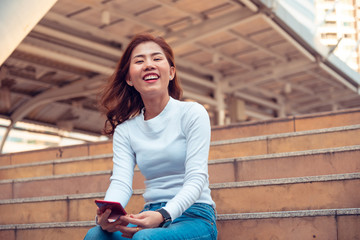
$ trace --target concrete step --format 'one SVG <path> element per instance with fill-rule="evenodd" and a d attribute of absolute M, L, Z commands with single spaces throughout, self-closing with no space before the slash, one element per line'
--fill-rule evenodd
<path fill-rule="evenodd" d="M 355 146 L 341 147 L 337 148 L 302 151 L 261 155 L 233 158 L 213 160 L 209 162 L 210 183 L 234 182 L 272 179 L 298 177 L 313 176 L 360 172 L 360 145 Z"/>
<path fill-rule="evenodd" d="M 30 163 L 47 161 L 51 160 L 64 159 L 78 157 L 92 156 L 99 155 L 108 154 L 112 153 L 112 141 L 104 141 L 100 142 L 84 144 L 68 146 L 63 147 L 49 148 L 38 150 L 5 154 L 0 154 L 0 166 L 4 166 Z"/>
<path fill-rule="evenodd" d="M 210 148 L 209 159 L 229 158 L 247 156 L 270 154 L 277 153 L 301 151 L 318 149 L 342 147 L 345 146 L 360 145 L 360 125 L 352 125 L 352 126 L 329 128 L 329 129 L 314 130 L 292 133 L 287 133 L 264 136 L 243 138 L 219 141 L 212 142 Z"/>
<path fill-rule="evenodd" d="M 314 176 L 295 178 L 250 181 L 229 183 L 211 184 L 212 196 L 217 205 L 217 209 L 219 213 L 232 213 L 236 212 L 241 213 L 246 212 L 250 213 L 259 212 L 264 212 L 281 211 L 326 209 L 333 208 L 355 208 L 360 207 L 360 195 L 358 190 L 360 187 L 360 173 L 353 173 L 349 174 L 342 174 L 319 176 Z"/>
<path fill-rule="evenodd" d="M 292 178 L 226 183 L 211 184 L 212 194 L 213 198 L 217 205 L 217 210 L 219 214 L 285 211 L 310 210 L 340 208 L 356 208 L 360 207 L 360 196 L 359 192 L 360 182 L 360 173 L 354 173 L 350 174 L 342 174 L 296 178 Z M 95 194 L 69 195 L 38 198 L 30 198 L 3 200 L 0 201 L 0 211 L 5 218 L 0 218 L 0 224 L 37 223 L 48 222 L 84 221 L 93 219 L 95 212 L 94 200 L 98 198 L 103 198 L 104 193 L 97 193 Z M 144 204 L 142 196 L 143 190 L 136 190 L 129 204 L 126 209 L 129 213 L 138 212 Z"/>
<path fill-rule="evenodd" d="M 312 239 L 343 240 L 356 239 L 360 234 L 360 208 L 352 208 L 350 209 L 335 209 L 313 210 L 285 211 L 278 212 L 246 213 L 219 214 L 217 218 L 217 225 L 219 233 L 218 240 L 239 239 Z M 94 226 L 94 221 L 78 221 L 74 222 L 62 222 L 52 223 L 0 225 L 0 239 L 13 240 L 45 239 L 60 240 L 64 239 L 73 240 L 83 239 L 88 229 Z"/>
<path fill-rule="evenodd" d="M 357 239 L 360 235 L 360 208 L 352 209 L 335 209 L 313 210 L 288 211 L 264 213 L 236 214 L 229 214 L 219 215 L 217 223 L 219 234 L 218 239 L 221 240 L 235 239 L 233 240 L 252 239 L 315 239 L 338 240 L 344 240 Z"/>
<path fill-rule="evenodd" d="M 209 160 L 225 158 L 233 158 L 245 156 L 264 155 L 269 154 L 309 150 L 315 149 L 332 148 L 355 145 L 360 144 L 360 139 L 358 135 L 360 132 L 360 125 L 343 127 L 318 130 L 314 130 L 296 133 L 291 133 L 271 135 L 266 136 L 245 138 L 217 141 L 211 143 Z M 102 155 L 85 156 L 30 163 L 16 164 L 4 166 L 0 166 L 0 180 L 9 179 L 13 179 L 16 175 L 16 179 L 76 173 L 108 170 L 112 170 L 112 154 L 100 154 Z"/>
<path fill-rule="evenodd" d="M 105 192 L 109 185 L 109 179 L 111 175 L 111 171 L 110 170 L 104 171 L 85 173 L 60 175 L 43 177 L 30 178 L 11 180 L 4 180 L 0 181 L 0 199 L 24 198 L 33 197 L 51 196 L 55 195 L 72 194 L 78 194 L 96 192 Z"/>
<path fill-rule="evenodd" d="M 238 123 L 225 126 L 216 126 L 212 128 L 212 141 L 216 141 L 230 139 L 266 135 L 284 133 L 304 131 L 319 129 L 329 128 L 352 125 L 356 125 L 360 124 L 360 109 L 349 109 L 335 112 L 329 112 L 310 114 L 290 117 L 251 122 Z"/>
<path fill-rule="evenodd" d="M 46 176 L 80 173 L 111 170 L 113 165 L 112 158 L 113 154 L 103 154 L 101 155 L 89 156 L 60 159 L 40 162 L 21 164 L 2 166 L 0 166 L 0 180 L 11 179 L 15 179 L 30 178 Z"/>
<path fill-rule="evenodd" d="M 210 183 L 216 183 L 246 181 L 266 179 L 270 179 L 324 175 L 360 172 L 360 145 L 354 146 L 337 148 L 274 154 L 215 160 L 209 161 L 209 167 Z M 57 175 L 0 181 L 0 199 L 21 198 L 81 193 L 100 192 L 106 191 L 111 171 L 107 170 L 103 171 Z M 94 157 L 94 160 L 80 160 L 74 164 L 79 170 L 89 169 L 96 164 L 91 161 L 98 161 L 103 162 L 103 159 Z M 133 189 L 140 189 L 145 188 L 143 175 L 136 169 L 133 184 Z M 64 164 L 71 164 L 67 160 Z M 86 165 L 81 169 L 81 164 Z"/>

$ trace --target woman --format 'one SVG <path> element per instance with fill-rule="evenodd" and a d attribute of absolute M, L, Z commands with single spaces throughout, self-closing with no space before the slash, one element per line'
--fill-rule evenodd
<path fill-rule="evenodd" d="M 197 103 L 179 101 L 182 91 L 176 75 L 176 69 L 172 50 L 164 39 L 147 34 L 142 34 L 134 37 L 125 51 L 106 89 L 101 102 L 106 110 L 107 118 L 105 130 L 108 134 L 113 135 L 114 166 L 110 185 L 106 193 L 105 200 L 120 202 L 123 206 L 127 204 L 132 194 L 132 181 L 136 164 L 146 179 L 146 189 L 143 195 L 146 203 L 142 212 L 120 217 L 116 222 L 109 222 L 108 217 L 111 211 L 107 209 L 103 214 L 97 209 L 97 226 L 89 231 L 84 239 L 122 239 L 126 238 L 139 239 L 216 239 L 217 235 L 215 209 L 215 205 L 210 195 L 208 176 L 208 157 L 210 141 L 210 124 L 208 115 L 204 107 Z"/>

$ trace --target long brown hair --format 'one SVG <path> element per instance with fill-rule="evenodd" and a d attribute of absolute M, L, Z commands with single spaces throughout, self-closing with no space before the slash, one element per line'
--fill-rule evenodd
<path fill-rule="evenodd" d="M 171 48 L 162 37 L 156 37 L 150 34 L 138 34 L 133 37 L 117 65 L 114 73 L 109 79 L 108 83 L 105 87 L 100 100 L 100 104 L 101 110 L 105 113 L 107 120 L 105 121 L 104 132 L 109 135 L 113 135 L 114 132 L 117 125 L 139 114 L 144 105 L 140 93 L 135 88 L 128 85 L 126 79 L 129 70 L 131 54 L 135 47 L 142 43 L 151 41 L 154 42 L 160 46 L 164 52 L 170 67 L 176 67 L 173 52 Z M 168 91 L 171 98 L 180 99 L 182 95 L 182 88 L 175 72 L 173 80 L 169 82 Z"/>

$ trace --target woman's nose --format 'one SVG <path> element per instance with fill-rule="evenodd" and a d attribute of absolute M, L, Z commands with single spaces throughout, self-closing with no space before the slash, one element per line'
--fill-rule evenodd
<path fill-rule="evenodd" d="M 150 70 L 154 69 L 154 66 L 153 61 L 149 60 L 146 60 L 144 66 L 144 70 Z"/>

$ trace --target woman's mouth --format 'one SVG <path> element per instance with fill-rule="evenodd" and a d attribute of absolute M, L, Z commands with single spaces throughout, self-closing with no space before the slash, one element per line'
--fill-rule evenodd
<path fill-rule="evenodd" d="M 155 74 L 148 74 L 144 76 L 143 79 L 145 81 L 150 83 L 153 82 L 157 81 L 159 79 L 159 75 Z"/>

